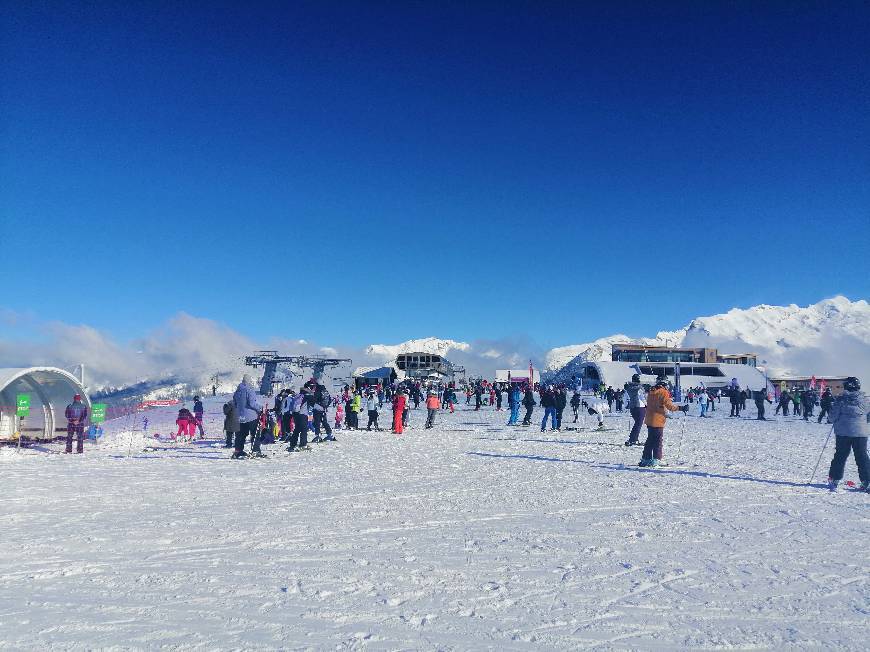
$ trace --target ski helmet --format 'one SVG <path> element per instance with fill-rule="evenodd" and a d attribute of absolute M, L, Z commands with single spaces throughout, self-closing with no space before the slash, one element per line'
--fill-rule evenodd
<path fill-rule="evenodd" d="M 855 377 L 847 377 L 844 382 L 844 389 L 847 391 L 859 391 L 861 387 L 859 379 Z"/>
<path fill-rule="evenodd" d="M 638 374 L 633 374 L 631 378 L 631 381 L 635 383 L 639 383 L 640 381 L 640 375 Z"/>
<path fill-rule="evenodd" d="M 668 384 L 667 376 L 663 374 L 661 374 L 656 377 L 656 385 L 664 386 Z"/>

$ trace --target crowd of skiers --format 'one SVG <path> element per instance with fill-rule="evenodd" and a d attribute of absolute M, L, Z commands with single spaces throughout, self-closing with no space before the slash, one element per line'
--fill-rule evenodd
<path fill-rule="evenodd" d="M 359 412 L 367 411 L 366 430 L 382 431 L 378 414 L 389 403 L 391 432 L 401 435 L 409 425 L 411 411 L 424 404 L 426 411 L 425 429 L 434 427 L 439 410 L 455 410 L 457 391 L 455 384 L 424 385 L 418 381 L 358 388 L 347 386 L 334 398 L 319 380 L 312 378 L 296 392 L 288 388 L 278 393 L 270 408 L 258 394 L 249 375 L 245 373 L 231 400 L 223 405 L 225 446 L 234 448 L 232 458 L 247 457 L 246 442 L 251 441 L 251 456 L 262 456 L 262 443 L 287 442 L 287 452 L 309 451 L 308 434 L 313 432 L 312 443 L 336 441 L 335 429 L 360 430 Z M 601 386 L 591 394 L 582 394 L 575 385 L 571 399 L 564 385 L 499 384 L 480 381 L 464 385 L 467 405 L 474 398 L 475 411 L 488 404 L 501 411 L 505 395 L 509 412 L 508 426 L 531 426 L 534 407 L 544 408 L 540 429 L 562 430 L 565 409 L 569 404 L 576 424 L 583 408 L 598 421 L 598 430 L 604 430 L 604 415 L 627 408 L 632 420 L 625 446 L 639 446 L 642 426 L 648 430 L 639 467 L 664 466 L 664 430 L 668 413 L 680 411 L 686 414 L 697 401 L 701 418 L 725 397 L 731 405 L 730 417 L 738 417 L 750 398 L 755 402 L 758 420 L 765 420 L 765 405 L 774 403 L 766 388 L 753 391 L 738 387 L 736 380 L 722 389 L 689 388 L 684 405 L 678 405 L 673 401 L 668 378 L 661 374 L 652 387 L 643 385 L 638 373 L 620 389 Z M 845 462 L 854 453 L 862 489 L 868 489 L 870 470 L 867 447 L 870 430 L 870 407 L 857 378 L 851 377 L 844 382 L 844 392 L 835 398 L 829 387 L 819 396 L 815 389 L 783 389 L 775 396 L 777 404 L 775 414 L 792 412 L 806 420 L 814 416 L 816 403 L 819 407 L 818 423 L 826 418 L 836 436 L 835 453 L 829 469 L 829 487 L 834 490 L 843 477 Z M 64 412 L 67 419 L 66 453 L 72 453 L 73 439 L 77 439 L 77 453 L 83 453 L 83 434 L 89 411 L 78 394 Z M 202 400 L 195 396 L 192 411 L 183 405 L 178 413 L 176 439 L 205 438 Z M 330 425 L 329 410 L 334 408 L 334 423 Z M 522 407 L 526 410 L 522 422 L 518 419 Z"/>

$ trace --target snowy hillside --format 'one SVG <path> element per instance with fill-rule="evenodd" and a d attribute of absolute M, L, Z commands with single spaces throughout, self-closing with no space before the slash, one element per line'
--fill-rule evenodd
<path fill-rule="evenodd" d="M 395 345 L 373 344 L 367 347 L 365 351 L 366 355 L 387 362 L 392 362 L 400 353 L 420 352 L 438 355 L 447 356 L 450 351 L 455 350 L 466 352 L 472 348 L 469 344 L 448 339 L 441 339 L 433 337 L 414 339 Z"/>
<path fill-rule="evenodd" d="M 844 488 L 834 495 L 821 487 L 832 454 L 829 446 L 811 487 L 809 482 L 830 426 L 788 417 L 729 419 L 725 402 L 707 419 L 676 414 L 666 429 L 665 455 L 672 467 L 637 468 L 640 450 L 622 445 L 631 420 L 623 413 L 606 416 L 607 431 L 591 431 L 588 416 L 559 433 L 505 426 L 505 412 L 463 406 L 439 415 L 433 430 L 422 429 L 426 410 L 410 410 L 411 427 L 400 437 L 387 432 L 337 431 L 337 442 L 290 454 L 279 444 L 264 446 L 265 460 L 232 461 L 221 445 L 223 395 L 205 400 L 205 440 L 189 444 L 164 441 L 175 426 L 176 407 L 158 408 L 106 422 L 106 442 L 86 445 L 84 456 L 64 456 L 58 443 L 29 449 L 0 448 L 5 501 L 0 502 L 3 544 L 0 548 L 0 649 L 5 650 L 566 650 L 863 650 L 870 638 L 870 574 L 865 557 L 870 496 Z M 854 463 L 848 462 L 845 480 L 857 481 Z"/>
<path fill-rule="evenodd" d="M 696 318 L 683 329 L 661 332 L 654 338 L 629 338 L 624 335 L 615 335 L 599 339 L 591 343 L 555 348 L 546 355 L 547 370 L 560 370 L 570 363 L 576 364 L 588 360 L 610 360 L 612 343 L 631 342 L 653 345 L 677 345 L 697 347 L 714 347 L 725 353 L 753 352 L 758 354 L 760 365 L 765 359 L 771 374 L 856 375 L 862 377 L 870 377 L 870 305 L 864 300 L 855 301 L 840 296 L 805 307 L 762 305 L 746 309 L 733 309 L 724 314 Z"/>

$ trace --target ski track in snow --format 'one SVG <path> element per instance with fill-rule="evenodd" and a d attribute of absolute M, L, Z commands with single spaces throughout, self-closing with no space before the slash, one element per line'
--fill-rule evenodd
<path fill-rule="evenodd" d="M 444 650 L 623 649 L 865 649 L 870 636 L 870 565 L 865 554 L 870 526 L 870 496 L 844 491 L 835 494 L 805 486 L 830 427 L 790 419 L 767 422 L 722 418 L 674 418 L 666 430 L 666 458 L 685 462 L 674 469 L 638 470 L 639 448 L 625 449 L 628 417 L 608 417 L 609 432 L 571 431 L 541 433 L 539 427 L 507 428 L 505 412 L 471 412 L 462 404 L 454 416 L 440 412 L 436 429 L 422 430 L 425 410 L 412 411 L 412 428 L 404 434 L 337 431 L 339 442 L 289 456 L 281 445 L 266 446 L 270 459 L 231 461 L 220 447 L 182 445 L 145 453 L 139 435 L 129 456 L 129 441 L 117 433 L 139 425 L 132 417 L 107 423 L 107 443 L 87 446 L 84 457 L 57 455 L 60 445 L 30 451 L 0 450 L 4 489 L 0 561 L 0 649 L 440 649 Z M 174 417 L 172 409 L 149 412 L 149 432 L 167 432 Z M 206 430 L 219 433 L 221 397 L 207 400 Z M 815 481 L 822 483 L 832 452 L 829 444 Z M 858 479 L 851 460 L 846 478 Z"/>

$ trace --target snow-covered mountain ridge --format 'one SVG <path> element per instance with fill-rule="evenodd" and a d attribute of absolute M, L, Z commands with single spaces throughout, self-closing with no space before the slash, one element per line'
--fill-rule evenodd
<path fill-rule="evenodd" d="M 417 352 L 445 356 L 452 350 L 456 350 L 465 352 L 470 351 L 471 347 L 468 343 L 447 339 L 441 339 L 432 337 L 413 339 L 396 345 L 372 344 L 365 349 L 365 354 L 373 358 L 380 359 L 384 362 L 391 362 L 395 360 L 396 356 L 402 353 L 412 353 Z"/>
<path fill-rule="evenodd" d="M 624 335 L 615 335 L 598 339 L 593 342 L 552 349 L 546 356 L 546 369 L 553 371 L 562 369 L 568 364 L 591 360 L 610 360 L 612 344 L 621 342 L 694 347 L 714 347 L 725 353 L 755 352 L 759 355 L 759 365 L 766 361 L 771 374 L 806 374 L 829 375 L 852 374 L 867 377 L 870 372 L 870 305 L 866 300 L 851 301 L 841 295 L 806 307 L 761 305 L 745 309 L 735 308 L 723 314 L 695 318 L 684 328 L 674 331 L 662 331 L 653 338 L 630 338 Z"/>

